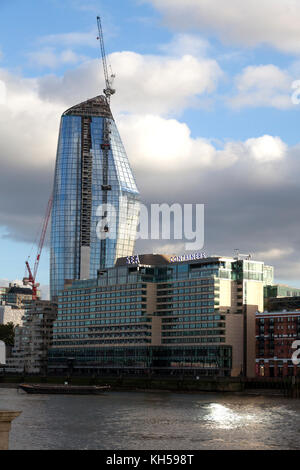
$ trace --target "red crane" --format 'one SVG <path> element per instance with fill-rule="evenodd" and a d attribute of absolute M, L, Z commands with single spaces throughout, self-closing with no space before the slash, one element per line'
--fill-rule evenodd
<path fill-rule="evenodd" d="M 28 261 L 25 262 L 29 277 L 24 277 L 23 282 L 24 285 L 30 285 L 32 288 L 32 300 L 37 300 L 37 289 L 40 284 L 36 282 L 36 278 L 40 259 L 44 243 L 48 225 L 51 213 L 53 201 L 53 195 L 51 195 L 50 199 L 49 199 L 43 225 L 36 258 L 33 271 L 33 273 L 31 269 Z"/>

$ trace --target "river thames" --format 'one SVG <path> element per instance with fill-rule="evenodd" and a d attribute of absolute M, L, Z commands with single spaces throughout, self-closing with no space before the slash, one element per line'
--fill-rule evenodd
<path fill-rule="evenodd" d="M 23 412 L 13 423 L 10 438 L 10 450 L 49 450 L 53 449 L 104 450 L 235 450 L 300 449 L 300 400 L 296 400 L 274 397 L 198 393 L 194 394 L 181 394 L 162 392 L 110 392 L 101 396 L 27 395 L 14 389 L 0 389 L 0 410 L 15 410 Z"/>

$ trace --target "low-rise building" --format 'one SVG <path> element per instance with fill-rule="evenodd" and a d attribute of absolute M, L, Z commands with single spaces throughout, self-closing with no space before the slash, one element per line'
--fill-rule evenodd
<path fill-rule="evenodd" d="M 24 324 L 23 323 L 23 318 L 25 314 L 25 310 L 20 308 L 16 308 L 12 306 L 7 305 L 6 306 L 4 302 L 0 305 L 0 324 L 3 324 L 12 323 L 16 326 Z"/>
<path fill-rule="evenodd" d="M 264 291 L 264 302 L 266 311 L 273 311 L 273 312 L 285 310 L 296 310 L 300 309 L 300 289 L 286 285 L 282 284 L 277 284 L 273 285 L 269 285 L 265 286 Z"/>
<path fill-rule="evenodd" d="M 70 365 L 80 373 L 89 373 L 113 371 L 120 373 L 125 371 L 137 373 L 184 374 L 222 376 L 255 375 L 255 314 L 264 308 L 264 286 L 273 282 L 273 268 L 256 261 L 216 256 L 208 258 L 201 254 L 178 257 L 162 255 L 144 255 L 119 259 L 115 267 L 98 271 L 98 279 L 66 282 L 64 291 L 58 296 L 58 317 L 53 329 L 53 345 L 49 351 L 49 369 L 56 373 L 67 369 Z"/>
<path fill-rule="evenodd" d="M 21 308 L 26 309 L 30 307 L 32 300 L 32 289 L 27 287 L 20 286 L 15 283 L 10 283 L 8 287 L 4 287 L 0 288 L 0 302 L 5 302 L 6 305 L 12 306 L 16 308 Z"/>
<path fill-rule="evenodd" d="M 37 300 L 32 302 L 31 307 L 26 313 L 24 320 L 23 326 L 15 328 L 15 341 L 11 356 L 7 360 L 7 371 L 11 372 L 35 374 L 46 373 L 47 369 L 47 354 L 52 341 L 52 334 L 53 324 L 57 315 L 57 307 L 54 302 Z"/>
<path fill-rule="evenodd" d="M 257 313 L 256 318 L 256 376 L 275 377 L 300 376 L 300 366 L 293 363 L 292 357 L 295 350 L 293 347 L 294 342 L 300 339 L 300 311 L 279 311 L 275 312 L 269 312 Z"/>

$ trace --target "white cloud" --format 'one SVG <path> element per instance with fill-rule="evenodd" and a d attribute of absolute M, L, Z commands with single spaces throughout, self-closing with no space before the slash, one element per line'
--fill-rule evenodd
<path fill-rule="evenodd" d="M 69 47 L 74 48 L 72 47 L 78 46 L 99 47 L 99 44 L 97 40 L 98 33 L 96 32 L 96 28 L 90 31 L 85 33 L 80 32 L 76 32 L 56 34 L 49 35 L 41 37 L 39 40 L 40 43 L 54 46 L 58 46 L 63 47 L 61 46 Z"/>
<path fill-rule="evenodd" d="M 275 137 L 266 135 L 259 138 L 253 139 L 255 138 L 249 139 L 245 142 L 245 147 L 248 152 L 249 156 L 258 162 L 265 163 L 272 162 L 284 159 L 287 154 L 288 147 L 279 137 Z"/>
<path fill-rule="evenodd" d="M 42 301 L 43 300 L 50 300 L 50 289 L 49 285 L 41 285 L 39 288 L 40 293 Z"/>
<path fill-rule="evenodd" d="M 0 80 L 0 105 L 1 105 L 5 104 L 7 96 L 6 87 L 6 85 L 4 81 Z"/>
<path fill-rule="evenodd" d="M 202 38 L 197 35 L 187 34 L 178 34 L 168 43 L 161 46 L 160 45 L 160 49 L 165 52 L 166 55 L 170 56 L 170 55 L 179 57 L 185 55 L 192 55 L 196 57 L 204 57 L 209 49 L 210 45 L 208 41 Z"/>
<path fill-rule="evenodd" d="M 136 174 L 139 186 L 146 201 L 198 202 L 207 204 L 207 242 L 213 244 L 212 251 L 226 254 L 238 246 L 237 241 L 242 239 L 247 250 L 266 252 L 270 249 L 269 241 L 271 236 L 275 247 L 286 245 L 296 250 L 299 230 L 296 216 L 299 197 L 299 148 L 289 149 L 278 136 L 260 136 L 240 142 L 236 141 L 223 142 L 217 147 L 208 139 L 193 136 L 187 124 L 168 117 L 172 110 L 182 110 L 196 99 L 198 94 L 205 93 L 214 87 L 220 72 L 216 62 L 191 56 L 177 57 L 144 57 L 136 54 L 125 52 L 115 54 L 114 63 L 120 71 L 116 85 L 119 93 L 114 98 L 112 107 L 131 163 Z M 5 85 L 8 100 L 0 105 L 0 222 L 10 236 L 24 240 L 32 240 L 43 214 L 52 185 L 60 115 L 69 106 L 101 92 L 100 83 L 101 65 L 99 61 L 90 61 L 60 77 L 54 75 L 42 78 L 28 79 L 12 75 L 0 68 L 0 79 Z M 207 71 L 206 79 L 198 84 L 195 77 L 200 74 L 202 80 L 205 67 Z M 279 265 L 284 267 L 284 258 L 278 258 Z M 175 247 L 169 246 L 164 251 L 174 251 Z M 181 86 L 177 85 L 177 75 L 181 81 Z M 145 70 L 148 60 L 152 66 Z M 180 74 L 184 64 L 185 75 Z M 222 229 L 221 238 L 219 230 L 220 225 Z"/>
<path fill-rule="evenodd" d="M 109 58 L 113 70 L 117 76 L 114 84 L 117 90 L 112 102 L 113 112 L 164 114 L 168 114 L 172 112 L 180 112 L 188 106 L 197 106 L 199 97 L 204 94 L 213 92 L 216 87 L 221 76 L 222 72 L 216 61 L 205 58 L 203 59 L 189 55 L 178 58 L 166 56 L 148 56 L 126 51 L 112 54 Z M 69 71 L 61 78 L 54 76 L 45 77 L 39 81 L 41 95 L 50 100 L 57 100 L 71 104 L 82 101 L 88 98 L 87 89 L 91 97 L 103 92 L 104 83 L 101 60 L 93 60 L 83 64 L 74 70 Z"/>
<path fill-rule="evenodd" d="M 6 99 L 0 105 L 0 140 L 1 144 L 0 153 L 0 162 L 2 167 L 9 165 L 39 167 L 46 165 L 52 164 L 55 153 L 56 146 L 54 136 L 58 133 L 60 115 L 63 108 L 56 104 L 51 103 L 41 99 L 38 94 L 37 80 L 33 79 L 25 79 L 21 77 L 13 76 L 7 72 L 0 69 L 0 82 L 4 83 L 6 92 Z"/>
<path fill-rule="evenodd" d="M 185 245 L 184 243 L 170 243 L 164 244 L 160 242 L 155 246 L 155 250 L 157 254 L 162 254 L 160 253 L 174 255 L 179 255 L 186 252 Z"/>
<path fill-rule="evenodd" d="M 27 55 L 31 63 L 39 66 L 54 69 L 66 64 L 73 65 L 87 60 L 87 57 L 76 53 L 70 49 L 66 49 L 59 52 L 52 48 L 48 47 L 42 49 L 38 51 L 32 52 Z"/>
<path fill-rule="evenodd" d="M 263 174 L 261 165 L 283 160 L 287 153 L 287 145 L 278 137 L 266 135 L 261 137 L 249 139 L 244 142 L 227 142 L 222 149 L 218 150 L 206 139 L 192 137 L 188 126 L 174 119 L 168 119 L 155 115 L 121 115 L 117 120 L 118 126 L 133 164 L 136 168 L 141 168 L 145 171 L 157 168 L 166 172 L 179 172 L 187 168 L 191 170 L 209 168 L 220 169 L 233 166 L 240 162 L 249 164 L 262 174 L 266 181 L 273 175 L 270 169 L 266 169 L 270 176 Z"/>
<path fill-rule="evenodd" d="M 139 113 L 140 112 L 164 114 L 171 112 L 177 112 L 196 103 L 195 98 L 200 95 L 214 91 L 222 73 L 216 61 L 208 59 L 200 59 L 188 54 L 178 58 L 159 56 L 145 56 L 131 52 L 113 53 L 110 57 L 113 69 L 117 74 L 116 86 L 117 94 L 114 100 L 114 106 L 119 111 Z"/>
<path fill-rule="evenodd" d="M 212 31 L 226 43 L 230 42 L 247 46 L 255 46 L 266 44 L 288 53 L 300 53 L 300 4 L 298 0 L 260 0 L 259 2 L 251 0 L 226 0 L 226 3 L 222 0 L 145 0 L 153 5 L 164 14 L 168 24 L 177 29 L 182 31 L 196 28 L 201 31 Z"/>
<path fill-rule="evenodd" d="M 133 115 L 129 116 L 120 116 L 117 123 L 129 155 L 133 164 L 136 168 L 151 169 L 159 168 L 160 171 L 167 172 L 179 171 L 189 165 L 191 169 L 205 167 L 212 164 L 212 160 L 215 155 L 215 149 L 209 142 L 204 139 L 193 139 L 191 136 L 191 131 L 185 123 L 181 123 L 174 119 L 165 119 L 156 115 Z"/>
<path fill-rule="evenodd" d="M 260 252 L 255 253 L 255 258 L 269 261 L 283 259 L 290 255 L 294 253 L 294 249 L 292 248 L 285 248 L 287 249 L 279 248 L 272 248 L 266 251 Z"/>
<path fill-rule="evenodd" d="M 271 64 L 270 65 L 250 66 L 244 69 L 241 74 L 236 77 L 235 83 L 238 93 L 227 101 L 229 105 L 235 108 L 250 107 L 272 107 L 280 109 L 287 109 L 293 107 L 292 98 L 292 89 L 293 77 L 287 72 Z"/>

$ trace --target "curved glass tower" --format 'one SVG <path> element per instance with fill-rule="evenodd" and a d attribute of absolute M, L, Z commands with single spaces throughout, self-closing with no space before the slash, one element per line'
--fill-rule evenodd
<path fill-rule="evenodd" d="M 132 256 L 133 252 L 139 216 L 139 194 L 128 159 L 109 106 L 104 96 L 98 96 L 71 108 L 62 115 L 57 152 L 53 197 L 51 231 L 50 280 L 50 290 L 52 299 L 63 289 L 65 280 L 95 278 L 99 269 L 112 267 L 118 257 Z"/>

